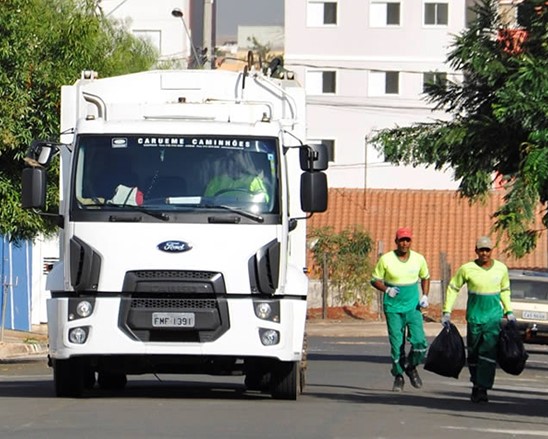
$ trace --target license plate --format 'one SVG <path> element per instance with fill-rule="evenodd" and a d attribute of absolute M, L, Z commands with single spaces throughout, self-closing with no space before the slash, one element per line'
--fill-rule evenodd
<path fill-rule="evenodd" d="M 543 312 L 527 311 L 523 311 L 521 316 L 525 319 L 534 320 L 547 320 L 547 313 Z"/>
<path fill-rule="evenodd" d="M 157 312 L 152 314 L 152 327 L 195 327 L 195 313 L 172 313 L 170 312 L 160 313 Z"/>

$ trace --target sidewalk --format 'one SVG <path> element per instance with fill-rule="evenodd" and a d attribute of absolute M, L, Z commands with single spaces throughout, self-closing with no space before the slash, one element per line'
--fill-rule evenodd
<path fill-rule="evenodd" d="M 42 360 L 47 357 L 47 324 L 33 325 L 32 332 L 17 331 L 5 329 L 3 340 L 0 344 L 0 363 Z M 355 337 L 361 338 L 372 337 L 387 337 L 386 323 L 382 321 L 368 321 L 358 320 L 312 319 L 306 321 L 306 331 L 309 336 L 342 337 L 350 338 Z M 439 322 L 424 322 L 426 337 L 435 337 L 442 328 Z M 463 338 L 466 334 L 466 324 L 456 324 Z"/>
<path fill-rule="evenodd" d="M 329 319 L 324 320 L 320 319 L 307 320 L 306 327 L 306 331 L 309 336 L 346 337 L 361 337 L 388 336 L 386 325 L 385 321 L 337 320 Z M 438 335 L 442 328 L 440 322 L 424 322 L 425 333 L 427 337 L 434 337 Z M 464 324 L 454 322 L 463 338 L 466 334 L 466 324 Z"/>
<path fill-rule="evenodd" d="M 0 363 L 39 360 L 47 358 L 47 324 L 33 325 L 31 332 L 20 331 L 4 329 L 2 342 L 0 340 Z"/>

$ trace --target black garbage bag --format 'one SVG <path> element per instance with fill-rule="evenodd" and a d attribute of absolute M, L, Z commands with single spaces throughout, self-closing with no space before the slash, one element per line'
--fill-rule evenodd
<path fill-rule="evenodd" d="M 502 327 L 499 336 L 497 348 L 497 361 L 500 367 L 506 372 L 513 375 L 519 375 L 524 370 L 528 354 L 525 349 L 521 335 L 513 322 L 510 322 L 503 326 Z"/>
<path fill-rule="evenodd" d="M 462 337 L 456 326 L 450 322 L 449 327 L 444 327 L 436 337 L 430 346 L 425 360 L 424 369 L 445 377 L 459 378 L 458 377 L 465 364 L 466 358 L 464 342 Z"/>

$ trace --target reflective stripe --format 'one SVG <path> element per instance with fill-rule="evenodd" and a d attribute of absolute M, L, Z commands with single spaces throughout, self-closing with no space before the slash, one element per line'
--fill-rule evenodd
<path fill-rule="evenodd" d="M 498 295 L 501 293 L 499 292 L 486 292 L 484 293 L 482 292 L 468 291 L 469 296 L 470 295 L 487 296 L 493 296 Z"/>
<path fill-rule="evenodd" d="M 492 363 L 496 363 L 496 360 L 494 359 L 488 358 L 483 356 L 479 356 L 478 358 L 484 361 Z"/>

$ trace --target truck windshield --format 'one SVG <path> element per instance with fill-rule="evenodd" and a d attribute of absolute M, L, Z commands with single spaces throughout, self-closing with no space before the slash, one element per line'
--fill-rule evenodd
<path fill-rule="evenodd" d="M 276 138 L 255 138 L 236 136 L 90 135 L 80 135 L 76 147 L 76 170 L 74 182 L 74 198 L 76 208 L 84 210 L 112 209 L 121 210 L 133 210 L 137 207 L 149 210 L 197 211 L 203 209 L 232 208 L 254 213 L 278 213 L 278 159 Z"/>

